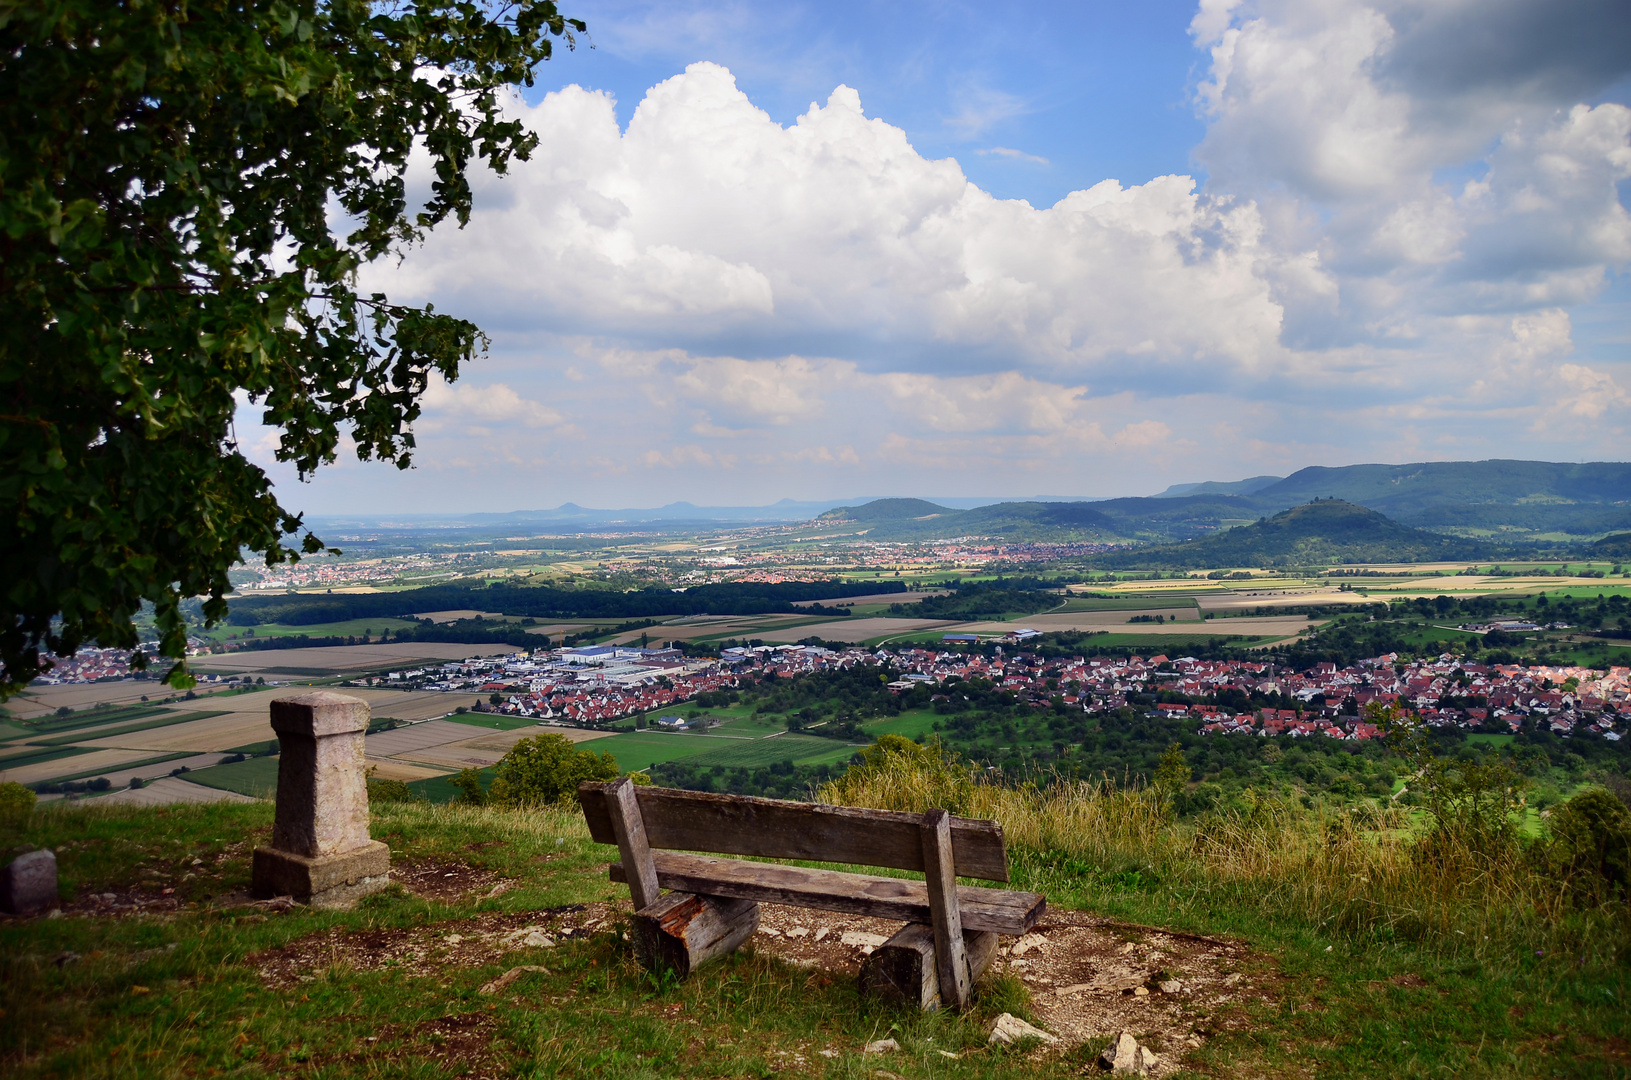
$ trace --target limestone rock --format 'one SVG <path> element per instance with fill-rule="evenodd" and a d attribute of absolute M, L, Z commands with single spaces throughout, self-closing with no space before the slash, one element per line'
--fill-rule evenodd
<path fill-rule="evenodd" d="M 862 1052 L 866 1054 L 880 1054 L 899 1050 L 899 1043 L 894 1038 L 887 1038 L 867 1043 Z"/>
<path fill-rule="evenodd" d="M 1030 1024 L 1008 1013 L 1003 1013 L 996 1017 L 987 1028 L 989 1041 L 996 1044 L 1010 1045 L 1024 1038 L 1035 1038 L 1046 1044 L 1058 1043 L 1057 1037 Z"/>
<path fill-rule="evenodd" d="M 0 870 L 0 911 L 15 915 L 30 915 L 56 907 L 58 896 L 57 862 L 53 851 L 41 850 L 23 854 Z"/>
<path fill-rule="evenodd" d="M 1099 1065 L 1102 1070 L 1115 1074 L 1138 1076 L 1149 1076 L 1158 1065 L 1160 1058 L 1146 1047 L 1140 1045 L 1131 1033 L 1122 1030 L 1113 1043 L 1104 1050 L 1099 1059 Z"/>

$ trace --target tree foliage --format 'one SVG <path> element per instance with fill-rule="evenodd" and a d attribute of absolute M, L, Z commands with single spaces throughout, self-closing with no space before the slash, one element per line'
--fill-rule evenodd
<path fill-rule="evenodd" d="M 0 0 L 0 450 L 0 500 L 8 527 L 0 538 L 0 694 L 14 693 L 50 662 L 41 653 L 70 654 L 84 641 L 135 646 L 132 615 L 153 603 L 164 656 L 184 656 L 183 597 L 204 596 L 209 621 L 226 615 L 227 570 L 249 549 L 273 564 L 322 548 L 238 446 L 231 423 L 240 401 L 257 402 L 282 435 L 275 455 L 305 476 L 334 459 L 346 435 L 360 457 L 409 467 L 420 397 L 433 376 L 451 380 L 486 341 L 474 324 L 357 289 L 358 268 L 411 244 L 448 217 L 463 225 L 472 205 L 466 169 L 479 161 L 500 172 L 540 141 L 501 110 L 500 91 L 527 84 L 556 41 L 585 29 L 546 0 L 385 3 L 356 0 Z M 415 151 L 429 157 L 431 181 L 423 204 L 410 208 L 406 172 Z M 189 678 L 179 663 L 170 676 L 180 686 Z"/>
<path fill-rule="evenodd" d="M 546 734 L 517 742 L 496 767 L 496 776 L 487 794 L 487 802 L 498 807 L 523 807 L 549 805 L 571 797 L 581 782 L 610 780 L 618 777 L 616 761 L 610 753 L 576 749 L 571 741 L 562 735 Z"/>

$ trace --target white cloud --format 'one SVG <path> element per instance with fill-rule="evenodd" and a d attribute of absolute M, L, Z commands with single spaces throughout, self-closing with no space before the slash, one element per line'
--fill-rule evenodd
<path fill-rule="evenodd" d="M 1196 153 L 1209 176 L 1092 178 L 1050 207 L 999 199 L 970 183 L 956 161 L 925 159 L 899 128 L 864 113 L 859 92 L 843 85 L 786 127 L 753 105 L 724 68 L 703 62 L 652 88 L 621 130 L 610 97 L 573 86 L 512 109 L 544 142 L 505 179 L 473 174 L 478 203 L 468 229 L 439 231 L 399 267 L 370 268 L 368 285 L 474 318 L 496 335 L 499 370 L 431 389 L 420 461 L 616 483 L 665 503 L 717 478 L 722 501 L 814 494 L 811 477 L 896 490 L 1011 491 L 1015 474 L 1038 478 L 1031 490 L 1115 495 L 1187 479 L 1416 456 L 1624 456 L 1631 379 L 1580 336 L 1574 314 L 1631 262 L 1631 222 L 1620 196 L 1631 171 L 1631 109 L 1601 95 L 1631 71 L 1623 15 L 1596 0 L 1201 0 L 1190 29 L 1203 58 L 1194 98 L 1209 127 Z M 966 136 L 1026 105 L 973 87 L 953 110 Z M 1036 155 L 991 145 L 973 152 L 1022 162 Z M 560 496 L 596 503 L 594 488 Z"/>
<path fill-rule="evenodd" d="M 996 156 L 1014 160 L 1020 160 L 1036 164 L 1047 165 L 1051 163 L 1048 158 L 1032 154 L 1013 148 L 997 146 L 989 148 L 982 148 L 975 152 L 982 156 Z"/>
<path fill-rule="evenodd" d="M 477 211 L 465 231 L 439 231 L 399 269 L 380 272 L 385 284 L 402 296 L 440 297 L 488 322 L 545 329 L 689 340 L 822 334 L 851 342 L 934 341 L 974 350 L 1001 349 L 1016 363 L 1049 367 L 1090 363 L 1123 353 L 1176 360 L 1202 354 L 1253 367 L 1275 353 L 1280 313 L 1259 270 L 1281 259 L 1260 246 L 1261 227 L 1253 207 L 1198 195 L 1188 177 L 1164 177 L 1133 187 L 1109 180 L 1044 209 L 994 198 L 969 183 L 954 160 L 925 160 L 897 128 L 864 115 L 858 93 L 843 85 L 785 129 L 751 104 L 724 68 L 701 62 L 651 90 L 621 133 L 609 98 L 571 86 L 515 113 L 546 139 L 530 163 L 513 165 L 510 178 L 477 177 Z"/>
<path fill-rule="evenodd" d="M 423 400 L 425 414 L 417 427 L 426 431 L 442 430 L 451 423 L 490 425 L 515 423 L 530 428 L 552 427 L 562 422 L 562 415 L 536 401 L 525 399 L 505 383 L 491 383 L 480 387 L 461 381 L 450 384 L 437 377 L 429 382 Z"/>

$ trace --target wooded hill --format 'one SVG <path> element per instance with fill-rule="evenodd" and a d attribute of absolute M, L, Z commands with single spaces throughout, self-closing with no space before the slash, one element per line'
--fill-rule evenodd
<path fill-rule="evenodd" d="M 1170 568 L 1305 566 L 1333 563 L 1422 562 L 1489 558 L 1492 549 L 1487 544 L 1405 526 L 1373 510 L 1340 500 L 1323 499 L 1281 512 L 1260 521 L 1200 539 L 1106 553 L 1092 558 L 1094 564 L 1110 568 Z"/>
<path fill-rule="evenodd" d="M 1336 499 L 1376 511 L 1407 526 L 1481 538 L 1496 532 L 1503 543 L 1520 543 L 1542 534 L 1589 537 L 1611 531 L 1631 529 L 1631 463 L 1554 463 L 1492 460 L 1304 469 L 1285 478 L 1257 477 L 1242 481 L 1176 485 L 1156 497 L 1131 497 L 1089 502 L 1004 502 L 963 511 L 919 499 L 885 499 L 831 510 L 811 522 L 815 528 L 849 524 L 876 540 L 948 539 L 963 536 L 998 536 L 1011 542 L 1175 542 L 1201 538 L 1320 499 Z"/>

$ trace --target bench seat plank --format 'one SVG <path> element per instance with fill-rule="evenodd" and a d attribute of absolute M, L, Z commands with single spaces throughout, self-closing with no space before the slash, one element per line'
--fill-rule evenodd
<path fill-rule="evenodd" d="M 924 924 L 932 922 L 927 886 L 923 881 L 721 858 L 677 852 L 653 851 L 660 886 L 683 892 L 780 904 Z M 957 896 L 963 929 L 1018 936 L 1032 928 L 1045 912 L 1046 902 L 1041 894 L 958 885 Z M 621 864 L 611 865 L 611 880 L 626 881 Z"/>
<path fill-rule="evenodd" d="M 650 848 L 731 854 L 756 858 L 789 859 L 878 866 L 920 872 L 925 869 L 921 836 L 922 814 L 642 786 L 634 789 Z M 951 817 L 951 840 L 957 876 L 1005 882 L 1009 877 L 1002 827 L 994 821 Z M 580 785 L 579 797 L 592 838 L 599 843 L 617 843 L 603 795 L 604 784 L 586 782 Z"/>

